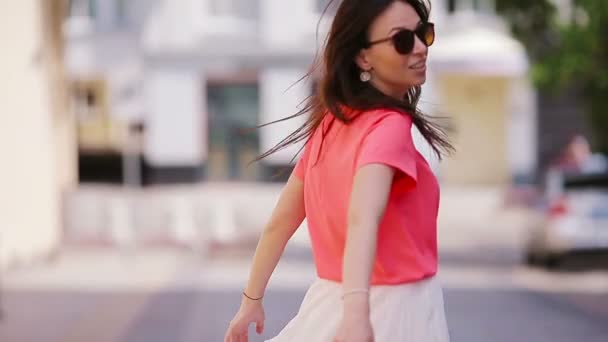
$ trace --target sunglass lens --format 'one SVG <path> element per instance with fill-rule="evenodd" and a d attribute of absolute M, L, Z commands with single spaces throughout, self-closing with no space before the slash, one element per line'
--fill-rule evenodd
<path fill-rule="evenodd" d="M 435 35 L 434 26 L 433 24 L 428 23 L 419 28 L 419 36 L 422 41 L 428 46 L 432 45 L 435 39 Z"/>
<path fill-rule="evenodd" d="M 401 54 L 409 54 L 413 50 L 414 44 L 414 36 L 413 32 L 404 30 L 397 33 L 393 36 L 393 40 L 395 47 L 396 51 Z"/>

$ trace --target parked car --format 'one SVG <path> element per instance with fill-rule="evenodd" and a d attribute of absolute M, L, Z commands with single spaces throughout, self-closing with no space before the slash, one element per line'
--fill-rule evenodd
<path fill-rule="evenodd" d="M 540 265 L 555 267 L 559 266 L 565 258 L 573 254 L 586 253 L 608 253 L 608 172 L 588 174 L 561 174 L 557 172 L 548 176 L 546 187 L 545 200 L 535 211 L 535 215 L 526 247 L 526 259 L 529 264 Z"/>

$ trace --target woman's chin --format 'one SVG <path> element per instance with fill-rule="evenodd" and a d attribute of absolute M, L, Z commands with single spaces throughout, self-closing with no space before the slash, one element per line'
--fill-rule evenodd
<path fill-rule="evenodd" d="M 415 87 L 421 86 L 426 82 L 426 78 L 422 78 L 422 79 L 413 80 L 412 82 L 408 83 L 406 87 L 405 88 L 409 90 L 410 88 Z"/>
<path fill-rule="evenodd" d="M 418 77 L 417 77 L 415 81 L 413 82 L 414 84 L 414 86 L 422 86 L 426 81 L 426 75 Z"/>

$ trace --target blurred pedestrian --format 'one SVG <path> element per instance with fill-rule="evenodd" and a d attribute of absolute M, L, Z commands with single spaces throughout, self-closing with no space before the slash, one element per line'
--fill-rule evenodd
<path fill-rule="evenodd" d="M 271 342 L 298 342 L 355 341 L 444 342 L 450 340 L 444 310 L 442 288 L 436 277 L 438 262 L 436 225 L 439 202 L 438 182 L 423 156 L 417 151 L 412 140 L 411 129 L 414 124 L 439 156 L 453 150 L 442 129 L 416 108 L 426 76 L 427 53 L 435 38 L 434 26 L 429 20 L 429 3 L 422 0 L 342 0 L 330 30 L 323 57 L 320 85 L 303 110 L 295 115 L 310 114 L 304 125 L 260 158 L 299 141 L 306 141 L 304 151 L 286 185 L 258 244 L 248 283 L 243 292 L 241 307 L 227 329 L 225 341 L 232 342 L 248 341 L 248 326 L 255 322 L 258 334 L 263 332 L 265 315 L 262 303 L 266 287 L 288 241 L 306 217 L 318 278 L 308 290 L 298 313 Z"/>
<path fill-rule="evenodd" d="M 561 153 L 558 158 L 551 167 L 556 168 L 562 172 L 571 174 L 584 173 L 604 172 L 608 167 L 606 157 L 601 154 L 592 152 L 590 144 L 584 135 L 577 134 L 572 137 Z"/>

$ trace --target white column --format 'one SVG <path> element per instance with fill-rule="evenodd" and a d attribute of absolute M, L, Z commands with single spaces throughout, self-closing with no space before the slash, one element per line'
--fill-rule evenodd
<path fill-rule="evenodd" d="M 427 71 L 427 78 L 425 84 L 423 85 L 421 98 L 419 102 L 419 108 L 426 114 L 433 116 L 438 115 L 442 116 L 445 114 L 441 114 L 440 99 L 436 85 L 436 74 L 430 71 Z M 439 160 L 434 151 L 421 134 L 414 126 L 412 132 L 413 139 L 416 146 L 420 153 L 424 156 L 435 173 L 437 174 L 439 170 Z"/>
<path fill-rule="evenodd" d="M 206 101 L 202 74 L 195 68 L 166 66 L 149 70 L 144 77 L 144 94 L 147 111 L 146 130 L 146 137 L 144 145 L 144 153 L 150 163 L 155 166 L 194 166 L 199 165 L 206 160 L 207 153 L 206 142 L 207 120 L 205 115 Z"/>
<path fill-rule="evenodd" d="M 512 175 L 531 175 L 535 170 L 537 166 L 537 146 L 538 142 L 537 131 L 537 114 L 536 92 L 528 77 L 524 75 L 517 78 L 512 81 L 510 91 L 510 115 L 507 120 L 507 132 L 508 160 Z"/>
<path fill-rule="evenodd" d="M 272 68 L 263 71 L 260 76 L 260 82 L 261 112 L 260 117 L 261 123 L 266 123 L 287 117 L 297 112 L 299 109 L 298 105 L 310 94 L 310 85 L 306 82 L 302 81 L 296 85 L 292 85 L 306 73 L 306 69 L 290 68 Z M 277 123 L 261 129 L 260 136 L 260 147 L 263 153 L 271 148 L 296 129 L 305 121 L 306 117 L 302 116 L 295 119 L 291 119 L 285 122 Z M 301 145 L 290 147 L 272 155 L 265 159 L 266 162 L 272 164 L 285 164 L 289 162 L 296 153 Z"/>

